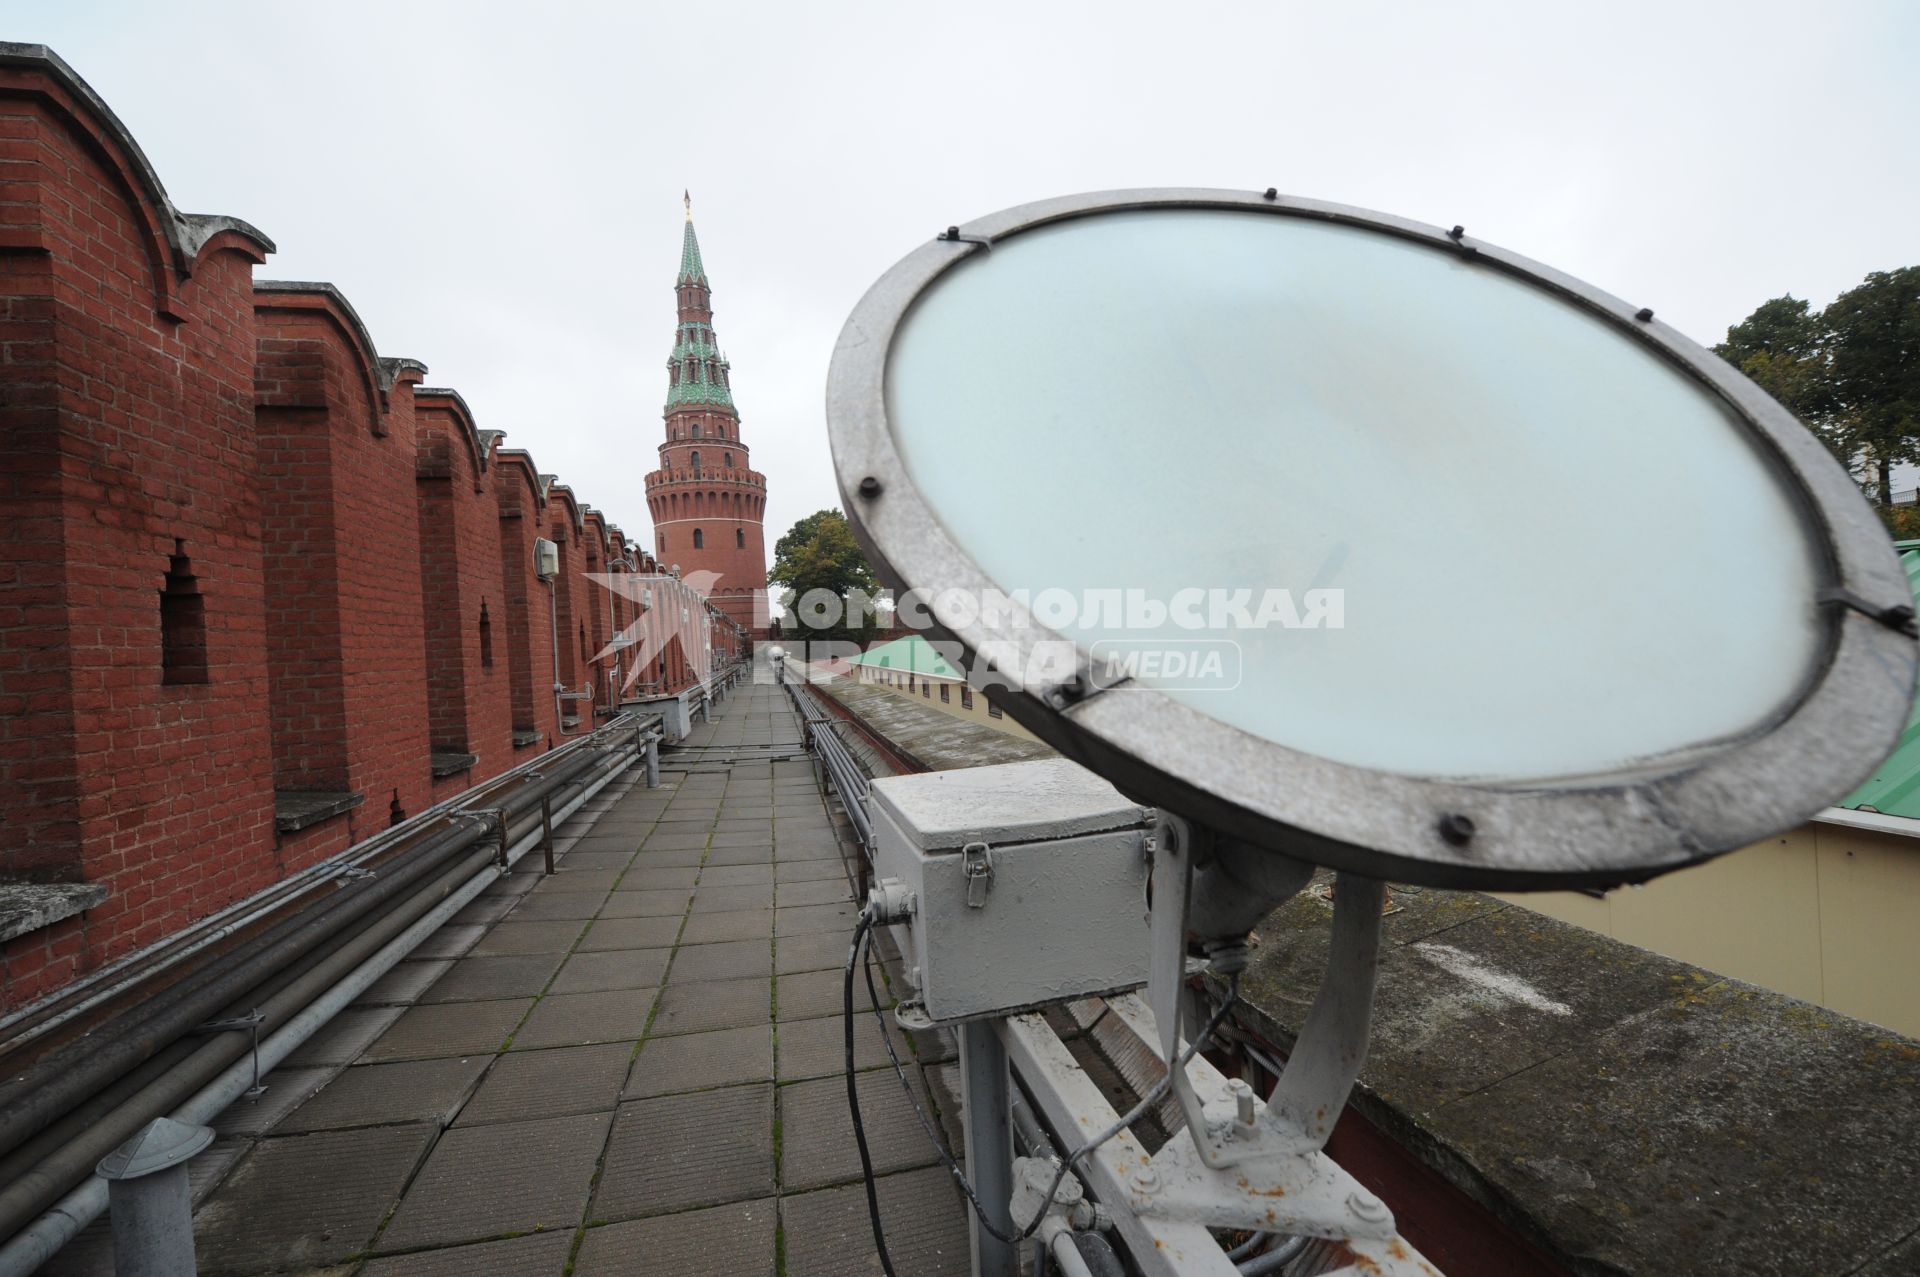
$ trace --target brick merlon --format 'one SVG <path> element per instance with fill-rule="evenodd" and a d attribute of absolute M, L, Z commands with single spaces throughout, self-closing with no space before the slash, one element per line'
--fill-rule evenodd
<path fill-rule="evenodd" d="M 414 391 L 416 411 L 423 408 L 444 410 L 458 422 L 473 459 L 476 481 L 489 468 L 491 443 L 505 432 L 478 430 L 471 409 L 459 392 L 454 388 L 417 386 Z"/>
<path fill-rule="evenodd" d="M 175 258 L 174 267 L 182 275 L 190 275 L 201 250 L 217 236 L 230 231 L 263 256 L 277 250 L 272 240 L 250 223 L 232 216 L 183 213 L 174 205 L 152 165 L 129 131 L 92 87 L 59 54 L 39 43 L 0 42 L 0 68 L 42 73 L 91 116 L 92 120 L 116 149 L 129 177 L 156 211 Z"/>

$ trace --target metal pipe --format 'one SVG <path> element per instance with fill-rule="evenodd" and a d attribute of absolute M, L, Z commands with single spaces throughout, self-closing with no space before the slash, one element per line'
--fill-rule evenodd
<path fill-rule="evenodd" d="M 260 1043 L 258 1064 L 263 1074 L 280 1063 L 503 873 L 499 865 L 490 859 L 465 884 L 445 898 Z M 107 1208 L 107 1183 L 96 1175 L 89 1177 L 0 1248 L 0 1277 L 27 1277 Z M 253 1061 L 242 1058 L 197 1092 L 172 1115 L 179 1121 L 209 1122 L 252 1085 Z M 612 770 L 562 807 L 554 819 L 566 820 L 619 774 Z M 530 836 L 510 846 L 506 857 L 509 867 L 536 845 Z"/>
<path fill-rule="evenodd" d="M 10 1151 L 117 1076 L 135 1066 L 281 968 L 304 957 L 339 928 L 399 894 L 427 874 L 447 855 L 455 854 L 483 833 L 481 825 L 469 819 L 426 838 L 422 845 L 377 876 L 351 883 L 333 898 L 278 923 L 245 942 L 227 962 L 211 965 L 98 1029 L 45 1055 L 0 1086 L 0 1150 Z"/>
<path fill-rule="evenodd" d="M 268 935 L 282 937 L 281 946 L 257 950 L 243 967 L 226 971 L 137 1037 L 108 1037 L 82 1060 L 63 1064 L 67 1070 L 23 1097 L 15 1111 L 22 1123 L 54 1115 L 65 1118 L 58 1101 L 99 1090 L 99 1078 L 110 1078 L 143 1050 L 152 1055 L 157 1038 L 178 1037 L 223 1009 L 225 1015 L 245 1014 L 252 1004 L 278 1005 L 282 991 L 273 988 L 281 971 L 295 972 L 287 978 L 301 988 L 311 982 L 295 968 L 300 959 L 336 934 L 343 936 L 340 948 L 350 948 L 356 941 L 355 924 L 372 914 L 371 927 L 381 926 L 380 905 L 392 900 L 406 901 L 392 912 L 403 914 L 412 902 L 404 894 L 487 833 L 486 826 L 471 821 L 432 839 L 404 864 L 365 884 L 354 900 L 341 902 L 341 907 L 291 919 Z M 0 1232 L 41 1207 L 48 1189 L 37 1168 L 48 1160 L 46 1138 L 16 1148 L 0 1165 Z M 63 1128 L 57 1149 L 82 1140 L 88 1131 L 108 1130 L 124 1136 L 142 1108 L 153 1109 L 153 1087 L 164 1085 L 164 1076 L 141 1088 L 77 1133 Z M 547 789 L 563 788 L 582 773 L 610 773 L 622 757 L 599 760 L 591 753 L 577 755 Z M 537 826 L 539 812 L 535 809 L 508 834 L 509 843 L 518 839 L 526 825 Z M 62 1056 L 36 1062 L 36 1071 L 63 1063 Z M 204 1057 L 220 1038 L 188 1055 L 187 1060 Z M 288 925 L 298 929 L 282 936 Z"/>
<path fill-rule="evenodd" d="M 58 1112 L 58 1118 L 24 1140 L 18 1140 L 0 1162 L 0 1184 L 4 1184 L 35 1165 L 72 1135 L 119 1105 L 124 1099 L 192 1053 L 194 1045 L 179 1036 L 103 1086 L 94 1086 L 85 1102 L 66 1103 L 75 1096 L 87 1094 L 91 1083 L 113 1072 L 104 1066 L 109 1056 L 96 1045 L 111 1038 L 138 1034 L 142 1025 L 151 1025 L 153 1017 L 177 1001 L 175 997 L 203 987 L 221 971 L 232 971 L 231 964 L 247 954 L 261 952 L 260 945 L 279 932 L 269 930 L 210 960 L 228 965 L 202 968 L 163 994 L 141 997 L 128 1008 L 132 1013 L 96 1026 L 86 1037 L 87 1055 L 80 1070 L 72 1069 L 62 1062 L 50 1067 L 43 1061 L 21 1073 L 5 1088 L 18 1096 L 23 1093 L 16 1083 L 50 1073 L 62 1082 L 56 1093 L 33 1104 L 39 1115 Z M 163 945 L 146 955 L 160 961 L 158 968 L 134 970 L 131 959 L 116 964 L 116 969 L 134 978 L 97 989 L 73 1007 L 64 1007 L 24 1035 L 29 1042 L 92 1007 L 136 996 L 142 983 L 158 978 L 172 965 L 196 952 L 239 933 L 246 925 L 259 922 L 315 885 L 336 878 L 354 862 L 366 863 L 382 855 L 419 857 L 424 845 L 395 847 L 394 843 L 421 839 L 425 830 L 401 827 L 405 831 L 398 840 L 386 831 L 331 861 L 302 872 L 298 877 L 326 874 L 292 895 L 271 890 L 235 908 L 245 910 L 188 946 Z M 446 800 L 416 817 L 409 825 L 444 816 L 455 803 L 481 801 L 505 787 L 523 781 L 527 763 L 452 799 Z M 582 742 L 564 747 L 555 754 L 571 755 L 541 788 L 542 793 L 556 791 L 584 769 L 595 765 L 593 752 L 581 753 Z M 508 799 L 507 807 L 531 806 L 542 795 L 526 792 L 530 787 L 523 784 L 520 791 Z M 351 927 L 353 918 L 329 912 L 322 929 Z M 269 976 L 253 996 L 265 997 L 279 976 Z M 281 928 L 296 920 L 319 917 L 305 910 L 282 921 Z M 14 1128 L 14 1137 L 33 1126 L 39 1117 Z M 140 1052 L 113 1052 L 111 1058 L 123 1061 Z M 329 910 L 347 899 L 344 895 L 326 903 Z M 38 1011 L 45 1013 L 47 1003 L 28 1012 Z M 383 864 L 390 881 L 396 875 Z M 74 1048 L 55 1048 L 55 1052 L 71 1052 Z M 553 759 L 540 760 L 551 768 Z M 56 1060 L 64 1062 L 68 1058 L 62 1053 Z M 202 1002 L 214 1000 L 210 994 Z"/>
<path fill-rule="evenodd" d="M 0 1237 L 17 1229 L 60 1198 L 86 1170 L 154 1116 L 168 1112 L 206 1079 L 235 1061 L 250 1057 L 254 1038 L 249 1032 L 227 1031 L 211 1035 L 178 1068 L 158 1078 L 127 1099 L 99 1121 L 74 1135 L 50 1156 L 0 1188 Z M 457 884 L 447 881 L 457 875 L 462 880 L 494 860 L 492 850 L 484 848 L 469 855 L 425 893 L 415 894 L 303 971 L 298 978 L 256 1007 L 268 1025 L 286 1020 L 357 963 L 441 899 Z M 252 1008 L 244 1002 L 233 1010 L 242 1015 Z"/>
<path fill-rule="evenodd" d="M 1305 1235 L 1281 1238 L 1273 1248 L 1238 1265 L 1242 1277 L 1259 1277 L 1274 1273 L 1300 1255 L 1307 1247 L 1311 1239 Z"/>

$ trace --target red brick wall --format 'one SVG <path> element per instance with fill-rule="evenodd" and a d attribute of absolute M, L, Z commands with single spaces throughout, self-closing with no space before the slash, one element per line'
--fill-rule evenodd
<path fill-rule="evenodd" d="M 533 552 L 535 539 L 546 535 L 547 504 L 531 457 L 522 450 L 498 449 L 494 489 L 499 517 L 499 536 L 503 586 L 507 600 L 509 621 L 507 630 L 512 726 L 517 731 L 537 731 L 541 740 L 516 751 L 519 757 L 557 742 L 557 718 L 551 688 L 553 680 L 546 587 L 534 574 Z"/>
<path fill-rule="evenodd" d="M 421 529 L 420 555 L 425 597 L 430 716 L 435 748 L 452 748 L 455 743 L 478 759 L 471 771 L 436 781 L 436 800 L 513 766 L 511 693 L 507 653 L 507 615 L 497 502 L 493 492 L 491 467 L 463 403 L 453 394 L 424 391 L 415 397 L 415 417 L 418 445 L 416 488 Z"/>
<path fill-rule="evenodd" d="M 0 945 L 0 1011 L 33 1000 L 105 962 L 152 943 L 557 742 L 547 585 L 534 577 L 533 538 L 561 534 L 562 655 L 577 687 L 614 630 L 636 614 L 625 601 L 611 624 L 598 574 L 625 544 L 561 484 L 551 497 L 526 452 L 491 448 L 452 391 L 416 395 L 421 365 L 382 358 L 346 300 L 325 285 L 255 285 L 250 274 L 272 246 L 243 222 L 180 217 L 121 127 L 62 66 L 31 54 L 0 53 L 0 794 L 0 886 L 25 877 L 104 884 L 107 898 L 85 913 Z M 361 792 L 363 805 L 284 836 L 275 830 L 275 788 Z M 701 627 L 680 622 L 685 585 L 661 587 L 645 627 L 686 643 Z M 480 756 L 472 771 L 432 782 L 430 752 L 436 742 Z M 515 749 L 516 726 L 537 732 L 535 743 Z M 691 677 L 675 652 L 672 687 Z M 484 606 L 492 660 L 481 650 Z"/>
<path fill-rule="evenodd" d="M 19 1002 L 267 884 L 274 876 L 261 625 L 260 505 L 252 479 L 250 269 L 268 245 L 243 229 L 218 231 L 196 248 L 182 235 L 138 154 L 111 123 L 52 68 L 0 66 L 0 311 L 5 317 L 0 407 L 0 538 L 0 793 L 0 875 L 89 880 L 109 887 L 108 899 L 87 913 L 5 945 L 2 1005 Z M 206 682 L 163 682 L 160 594 L 176 552 L 189 564 L 201 601 Z"/>
<path fill-rule="evenodd" d="M 286 867 L 299 868 L 429 806 L 431 737 L 417 494 L 413 388 L 420 376 L 417 367 L 385 368 L 341 300 L 330 291 L 292 292 L 263 288 L 255 299 L 260 359 L 257 426 L 266 514 L 268 634 L 273 676 L 273 748 L 276 789 L 351 791 L 365 796 L 361 807 L 285 838 Z"/>

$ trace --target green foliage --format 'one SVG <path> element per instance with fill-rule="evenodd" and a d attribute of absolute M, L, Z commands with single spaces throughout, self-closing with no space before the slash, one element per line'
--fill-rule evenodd
<path fill-rule="evenodd" d="M 1920 266 L 1876 273 L 1816 314 L 1805 301 L 1787 295 L 1766 302 L 1733 328 L 1715 350 L 1806 422 L 1885 508 L 1891 505 L 1891 473 L 1897 463 L 1920 460 Z"/>
<path fill-rule="evenodd" d="M 796 602 L 813 591 L 825 591 L 842 601 L 842 616 L 836 624 L 818 628 L 802 627 L 790 621 L 789 626 L 796 637 L 824 640 L 850 639 L 860 641 L 872 637 L 875 629 L 871 610 L 860 607 L 861 597 L 877 591 L 877 580 L 858 545 L 844 516 L 837 510 L 820 510 L 799 520 L 776 543 L 769 581 L 786 587 L 781 600 L 790 618 L 795 614 Z"/>

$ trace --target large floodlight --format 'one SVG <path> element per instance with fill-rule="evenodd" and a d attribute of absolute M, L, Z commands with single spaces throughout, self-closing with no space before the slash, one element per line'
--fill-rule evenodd
<path fill-rule="evenodd" d="M 1645 311 L 1466 235 L 1342 206 L 1248 192 L 1170 190 L 1108 192 L 1027 205 L 962 226 L 911 253 L 866 294 L 839 338 L 827 411 L 845 509 L 884 577 L 928 600 L 933 632 L 965 649 L 975 680 L 1034 732 L 1129 792 L 1235 839 L 1371 876 L 1445 885 L 1548 887 L 1639 880 L 1787 828 L 1847 793 L 1889 751 L 1911 708 L 1916 658 L 1907 581 L 1872 510 L 1820 443 L 1750 381 Z"/>

